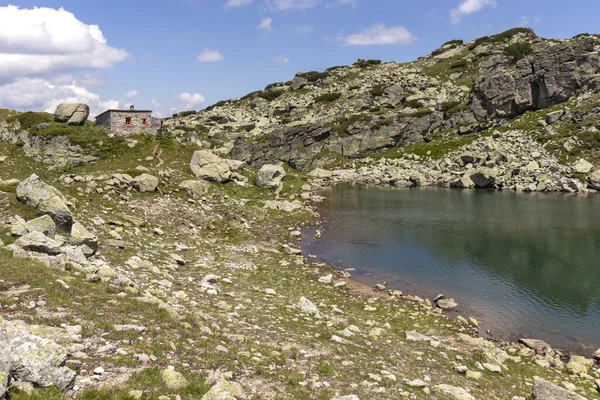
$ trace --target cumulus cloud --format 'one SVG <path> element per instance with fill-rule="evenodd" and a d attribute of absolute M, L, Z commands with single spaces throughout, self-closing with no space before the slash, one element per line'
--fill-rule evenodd
<path fill-rule="evenodd" d="M 275 62 L 279 64 L 283 64 L 285 65 L 289 64 L 290 60 L 284 55 L 279 55 L 274 58 Z"/>
<path fill-rule="evenodd" d="M 139 93 L 137 90 L 131 90 L 126 93 L 126 97 L 129 98 L 137 97 Z"/>
<path fill-rule="evenodd" d="M 198 54 L 197 58 L 199 62 L 215 62 L 220 61 L 224 59 L 224 55 L 220 52 L 216 50 L 214 50 L 204 49 L 203 51 Z"/>
<path fill-rule="evenodd" d="M 496 7 L 496 0 L 463 0 L 458 6 L 450 11 L 450 15 L 451 21 L 455 24 L 459 23 L 462 17 L 479 11 L 486 7 Z"/>
<path fill-rule="evenodd" d="M 405 44 L 409 44 L 413 42 L 415 38 L 406 28 L 399 26 L 387 27 L 383 24 L 377 24 L 366 28 L 360 32 L 351 34 L 347 36 L 338 37 L 338 41 L 342 42 L 346 46 L 382 45 Z"/>
<path fill-rule="evenodd" d="M 225 4 L 225 7 L 230 8 L 240 7 L 248 5 L 254 2 L 256 0 L 227 0 Z"/>
<path fill-rule="evenodd" d="M 261 22 L 260 23 L 257 27 L 257 29 L 262 30 L 269 31 L 273 29 L 272 26 L 272 18 L 267 18 L 261 18 Z"/>
<path fill-rule="evenodd" d="M 92 118 L 107 109 L 119 108 L 119 101 L 114 100 L 102 101 L 100 96 L 89 91 L 74 81 L 69 84 L 57 85 L 40 78 L 21 77 L 8 84 L 0 85 L 0 107 L 3 107 L 20 110 L 42 110 L 48 112 L 54 112 L 58 104 L 63 103 L 84 103 L 90 105 L 90 115 Z"/>
<path fill-rule="evenodd" d="M 38 76 L 62 73 L 91 68 L 109 68 L 129 57 L 125 50 L 110 47 L 98 26 L 85 24 L 77 19 L 73 14 L 63 9 L 42 8 L 24 9 L 11 5 L 0 7 L 0 76 L 0 83 L 5 83 L 24 76 Z"/>
<path fill-rule="evenodd" d="M 192 93 L 184 92 L 176 96 L 177 99 L 184 104 L 185 109 L 194 109 L 198 106 L 205 102 L 205 97 L 198 93 Z"/>
<path fill-rule="evenodd" d="M 307 9 L 315 7 L 322 2 L 319 0 L 266 0 L 267 6 L 271 9 L 281 11 L 295 9 Z"/>

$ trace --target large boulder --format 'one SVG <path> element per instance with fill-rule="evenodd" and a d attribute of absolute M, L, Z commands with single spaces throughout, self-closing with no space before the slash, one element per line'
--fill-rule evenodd
<path fill-rule="evenodd" d="M 75 246 L 86 246 L 90 248 L 94 252 L 98 250 L 98 240 L 97 236 L 92 233 L 88 230 L 79 222 L 75 221 L 72 226 L 71 231 L 71 243 Z"/>
<path fill-rule="evenodd" d="M 238 383 L 226 381 L 225 379 L 220 379 L 200 400 L 241 400 L 246 398 L 246 395 L 242 387 Z"/>
<path fill-rule="evenodd" d="M 556 385 L 551 382 L 545 380 L 538 377 L 534 377 L 534 382 L 532 396 L 532 400 L 580 400 L 584 399 L 584 398 L 561 387 Z"/>
<path fill-rule="evenodd" d="M 132 187 L 137 190 L 141 192 L 154 192 L 157 187 L 159 182 L 158 178 L 152 175 L 144 173 L 134 178 L 131 182 Z"/>
<path fill-rule="evenodd" d="M 593 165 L 586 160 L 582 158 L 580 158 L 573 164 L 572 168 L 574 172 L 582 174 L 586 174 L 588 173 L 592 170 L 593 166 Z"/>
<path fill-rule="evenodd" d="M 286 174 L 285 170 L 282 165 L 265 164 L 259 169 L 256 182 L 258 187 L 263 188 L 275 189 L 280 190 L 283 186 L 283 179 Z"/>
<path fill-rule="evenodd" d="M 3 398 L 2 387 L 3 376 L 7 374 L 9 379 L 14 382 L 27 382 L 39 387 L 46 387 L 55 386 L 64 391 L 69 390 L 74 384 L 76 373 L 70 369 L 64 366 L 68 354 L 66 349 L 51 339 L 32 334 L 26 325 L 5 320 L 0 316 L 0 398 Z"/>
<path fill-rule="evenodd" d="M 197 150 L 194 154 L 190 163 L 190 168 L 195 175 L 206 180 L 222 183 L 232 180 L 233 176 L 233 172 L 241 168 L 244 162 L 240 161 L 221 158 L 210 151 L 206 150 Z"/>
<path fill-rule="evenodd" d="M 16 191 L 17 199 L 37 209 L 38 213 L 42 215 L 50 215 L 57 225 L 69 228 L 73 222 L 73 218 L 70 210 L 67 204 L 68 202 L 64 195 L 54 187 L 45 183 L 36 175 L 33 174 L 18 185 Z"/>
<path fill-rule="evenodd" d="M 498 174 L 497 170 L 492 168 L 482 167 L 473 169 L 467 172 L 466 175 L 474 184 L 478 188 L 489 188 L 494 186 L 496 178 Z"/>
<path fill-rule="evenodd" d="M 190 197 L 195 198 L 201 198 L 209 193 L 211 189 L 211 185 L 209 182 L 202 180 L 187 180 L 180 183 L 179 187 L 185 191 Z"/>
<path fill-rule="evenodd" d="M 434 387 L 434 393 L 438 394 L 448 399 L 457 400 L 476 400 L 473 396 L 463 388 L 453 386 L 445 384 L 441 384 Z"/>
<path fill-rule="evenodd" d="M 27 234 L 17 239 L 12 245 L 27 251 L 52 255 L 57 255 L 61 253 L 61 249 L 59 244 L 55 241 L 46 236 L 41 232 L 34 231 Z"/>
<path fill-rule="evenodd" d="M 55 121 L 69 124 L 70 125 L 83 125 L 87 121 L 89 114 L 90 110 L 87 104 L 70 104 L 64 103 L 58 105 L 54 114 Z"/>

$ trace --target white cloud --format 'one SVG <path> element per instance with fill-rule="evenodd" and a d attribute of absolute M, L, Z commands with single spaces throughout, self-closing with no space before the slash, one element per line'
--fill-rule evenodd
<path fill-rule="evenodd" d="M 84 75 L 82 79 L 79 80 L 82 85 L 87 86 L 98 86 L 102 85 L 106 83 L 106 79 L 104 77 L 89 73 Z"/>
<path fill-rule="evenodd" d="M 0 107 L 3 107 L 20 110 L 40 110 L 48 112 L 54 112 L 58 104 L 63 103 L 84 103 L 90 105 L 90 119 L 107 109 L 119 108 L 119 101 L 112 100 L 106 101 L 102 101 L 99 95 L 92 93 L 74 81 L 69 84 L 57 85 L 40 78 L 19 77 L 11 83 L 0 86 Z"/>
<path fill-rule="evenodd" d="M 335 3 L 335 4 L 340 5 L 349 5 L 353 7 L 356 7 L 358 4 L 358 0 L 336 0 Z"/>
<path fill-rule="evenodd" d="M 224 7 L 231 8 L 246 6 L 254 2 L 256 0 L 227 0 Z"/>
<path fill-rule="evenodd" d="M 450 11 L 451 21 L 455 24 L 460 22 L 461 17 L 480 11 L 485 7 L 496 7 L 496 0 L 462 0 L 462 2 L 455 8 Z"/>
<path fill-rule="evenodd" d="M 312 33 L 314 31 L 314 27 L 310 25 L 297 25 L 292 28 L 292 30 L 296 33 L 302 35 L 304 35 Z"/>
<path fill-rule="evenodd" d="M 363 31 L 346 36 L 338 37 L 338 41 L 341 41 L 344 45 L 349 46 L 376 45 L 409 44 L 416 38 L 405 28 L 400 26 L 391 27 L 387 27 L 383 24 L 378 24 L 365 28 Z"/>
<path fill-rule="evenodd" d="M 285 64 L 285 65 L 289 64 L 290 60 L 284 55 L 279 55 L 274 58 L 275 62 L 279 64 Z"/>
<path fill-rule="evenodd" d="M 198 106 L 205 102 L 205 97 L 198 93 L 191 93 L 185 92 L 176 96 L 177 99 L 185 105 L 185 109 L 194 109 Z"/>
<path fill-rule="evenodd" d="M 129 98 L 137 97 L 139 93 L 137 90 L 131 90 L 126 93 L 126 97 Z"/>
<path fill-rule="evenodd" d="M 214 50 L 204 49 L 203 51 L 198 54 L 197 58 L 199 62 L 215 62 L 220 61 L 224 59 L 224 55 L 218 51 Z"/>
<path fill-rule="evenodd" d="M 258 28 L 256 29 L 269 31 L 273 29 L 272 26 L 272 18 L 268 17 L 269 18 L 261 18 L 261 22 L 260 23 L 257 27 Z"/>
<path fill-rule="evenodd" d="M 321 3 L 321 0 L 266 0 L 268 7 L 272 9 L 281 11 L 293 9 L 307 9 L 315 7 Z"/>
<path fill-rule="evenodd" d="M 0 82 L 8 82 L 22 76 L 37 76 L 68 72 L 91 68 L 109 68 L 129 57 L 127 51 L 109 47 L 98 25 L 87 25 L 80 21 L 71 13 L 63 9 L 42 8 L 22 9 L 16 6 L 9 5 L 0 7 L 0 66 Z"/>

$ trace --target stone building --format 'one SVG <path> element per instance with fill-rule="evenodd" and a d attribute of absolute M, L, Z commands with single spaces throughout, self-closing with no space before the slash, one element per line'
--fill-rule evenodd
<path fill-rule="evenodd" d="M 96 116 L 96 125 L 102 127 L 108 132 L 118 136 L 128 136 L 141 133 L 146 134 L 155 134 L 160 133 L 162 126 L 162 120 L 157 118 L 152 118 L 152 110 L 135 110 L 133 105 L 129 110 L 108 110 Z"/>

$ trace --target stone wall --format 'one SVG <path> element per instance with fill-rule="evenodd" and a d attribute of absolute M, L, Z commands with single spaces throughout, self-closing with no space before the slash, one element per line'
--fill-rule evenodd
<path fill-rule="evenodd" d="M 106 131 L 118 136 L 128 136 L 141 133 L 148 134 L 156 134 L 160 132 L 161 124 L 159 119 L 154 119 L 151 115 L 151 111 L 143 111 L 111 110 L 99 115 L 96 119 L 96 124 L 104 128 Z M 131 124 L 126 126 L 126 119 L 131 117 Z M 144 118 L 146 121 L 146 125 L 143 124 Z"/>

